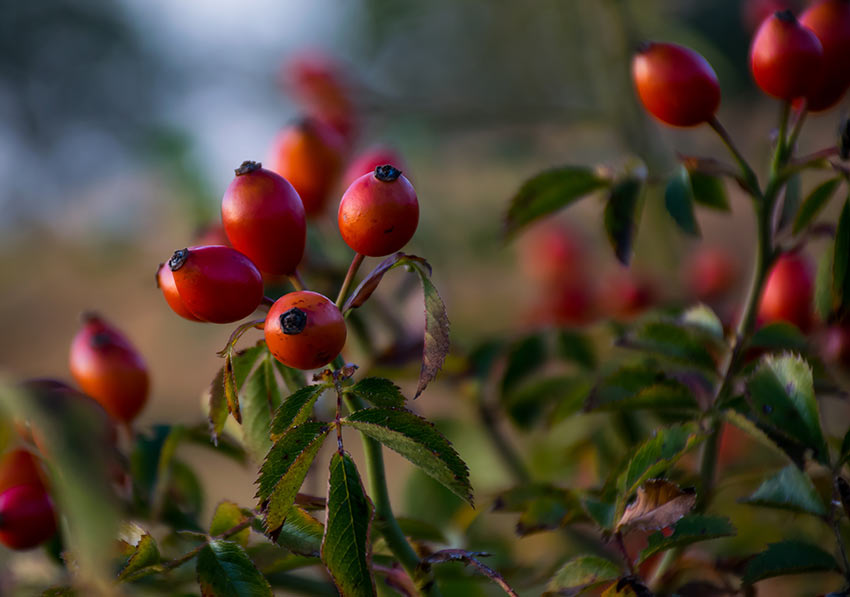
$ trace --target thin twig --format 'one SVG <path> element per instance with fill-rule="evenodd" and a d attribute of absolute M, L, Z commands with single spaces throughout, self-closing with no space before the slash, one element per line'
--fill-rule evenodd
<path fill-rule="evenodd" d="M 226 539 L 248 528 L 253 524 L 256 517 L 252 515 L 220 534 L 215 536 L 208 536 L 206 541 L 179 557 L 159 564 L 164 572 L 165 571 L 174 569 L 187 562 L 197 556 L 203 548 L 213 541 Z"/>
<path fill-rule="evenodd" d="M 290 282 L 296 291 L 302 291 L 306 289 L 306 286 L 300 274 L 297 269 L 293 273 L 288 276 Z"/>
<path fill-rule="evenodd" d="M 335 302 L 337 307 L 341 310 L 358 270 L 364 259 L 364 255 L 357 253 L 352 260 Z"/>

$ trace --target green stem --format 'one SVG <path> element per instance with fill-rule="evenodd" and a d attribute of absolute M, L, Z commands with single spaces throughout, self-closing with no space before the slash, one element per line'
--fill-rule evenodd
<path fill-rule="evenodd" d="M 749 191 L 753 196 L 757 198 L 761 197 L 761 191 L 757 176 L 752 168 L 737 147 L 725 128 L 716 117 L 712 117 L 708 122 L 709 126 L 715 131 L 726 146 L 730 152 L 740 169 Z"/>
<path fill-rule="evenodd" d="M 288 276 L 289 280 L 293 287 L 297 291 L 302 291 L 306 289 L 306 287 L 299 273 L 296 269 L 292 274 Z"/>
<path fill-rule="evenodd" d="M 254 517 L 250 516 L 241 522 L 222 533 L 213 537 L 209 537 L 207 540 L 185 554 L 175 559 L 164 562 L 159 565 L 164 570 L 172 570 L 187 562 L 197 556 L 203 548 L 207 546 L 212 541 L 226 539 L 246 529 L 251 527 L 254 521 Z"/>
<path fill-rule="evenodd" d="M 422 594 L 435 597 L 440 594 L 436 584 L 430 578 L 421 583 L 419 570 L 420 558 L 408 541 L 393 513 L 387 485 L 381 443 L 361 433 L 366 463 L 366 472 L 369 488 L 369 494 L 375 506 L 375 510 L 381 529 L 381 533 L 389 548 Z M 347 393 L 344 400 L 351 411 L 363 409 L 367 405 L 358 397 Z"/>
<path fill-rule="evenodd" d="M 776 146 L 771 163 L 770 172 L 771 178 L 774 178 L 780 169 L 786 158 L 787 149 L 786 140 L 787 130 L 791 107 L 789 101 L 783 101 L 780 117 Z"/>
<path fill-rule="evenodd" d="M 364 255 L 357 253 L 353 258 L 341 287 L 337 298 L 335 302 L 338 308 L 342 309 L 344 303 L 357 272 L 364 259 Z"/>
<path fill-rule="evenodd" d="M 482 393 L 477 401 L 477 410 L 484 429 L 488 437 L 495 448 L 505 466 L 517 484 L 525 484 L 530 482 L 532 478 L 521 457 L 501 430 L 495 413 L 500 411 L 486 402 Z"/>
<path fill-rule="evenodd" d="M 788 138 L 787 149 L 787 153 L 790 155 L 794 151 L 798 138 L 806 119 L 808 112 L 805 104 L 806 100 L 803 99 L 804 104 L 799 111 L 796 118 L 790 134 Z"/>

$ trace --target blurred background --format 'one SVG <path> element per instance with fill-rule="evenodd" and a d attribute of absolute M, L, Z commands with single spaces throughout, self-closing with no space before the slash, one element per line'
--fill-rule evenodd
<path fill-rule="evenodd" d="M 650 121 L 636 104 L 628 72 L 632 49 L 644 38 L 685 43 L 703 54 L 718 72 L 723 94 L 719 117 L 754 163 L 764 166 L 779 105 L 756 92 L 747 69 L 747 47 L 755 24 L 775 1 L 541 0 L 535 2 L 351 0 L 347 2 L 122 0 L 114 2 L 40 0 L 36 2 L 3 2 L 0 40 L 0 370 L 15 379 L 44 375 L 68 380 L 67 353 L 82 310 L 96 310 L 127 333 L 148 361 L 153 377 L 153 396 L 139 423 L 194 423 L 204 419 L 200 397 L 221 363 L 214 353 L 225 344 L 231 327 L 189 323 L 171 313 L 154 283 L 155 267 L 217 220 L 221 195 L 243 159 L 266 160 L 277 132 L 300 114 L 285 76 L 286 65 L 303 56 L 325 56 L 338 63 L 360 116 L 353 154 L 376 143 L 388 144 L 402 154 L 421 201 L 421 226 L 407 250 L 426 257 L 434 267 L 434 280 L 448 306 L 455 344 L 465 348 L 496 334 L 514 334 L 536 318 L 540 302 L 525 239 L 505 245 L 500 234 L 507 201 L 527 177 L 549 166 L 572 163 L 620 168 L 638 158 L 660 179 L 674 171 L 675 153 L 721 155 L 722 148 L 706 127 L 686 131 L 669 129 Z M 586 200 L 556 220 L 579 241 L 598 294 L 586 299 L 594 307 L 607 289 L 632 276 L 665 302 L 685 301 L 689 258 L 697 243 L 680 236 L 657 194 L 646 197 L 632 274 L 615 264 L 601 225 L 602 201 Z M 414 406 L 430 416 L 454 418 L 445 430 L 459 438 L 458 450 L 471 464 L 474 488 L 483 494 L 506 483 L 506 475 L 490 456 L 479 456 L 475 429 L 453 387 L 437 384 Z M 704 244 L 726 250 L 745 281 L 752 228 L 744 198 L 729 184 L 733 215 L 699 211 Z M 254 473 L 187 447 L 186 459 L 200 464 L 199 473 L 208 488 L 207 508 L 223 497 L 247 504 L 252 502 Z M 801 140 L 801 152 L 833 143 L 836 111 L 812 118 Z M 338 188 L 325 218 L 315 223 L 344 267 L 350 257 L 334 233 Z M 393 489 L 402 497 L 408 466 L 393 455 L 389 459 L 399 473 Z M 421 305 L 405 307 L 413 329 L 420 325 Z M 531 538 L 528 559 L 549 545 L 545 539 Z"/>

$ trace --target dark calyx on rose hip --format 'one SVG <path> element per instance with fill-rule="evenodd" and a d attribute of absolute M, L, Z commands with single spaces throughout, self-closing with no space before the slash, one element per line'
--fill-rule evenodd
<path fill-rule="evenodd" d="M 391 165 L 385 165 L 377 166 L 375 170 L 375 178 L 384 182 L 392 182 L 398 179 L 402 172 L 398 169 Z"/>
<path fill-rule="evenodd" d="M 176 271 L 180 269 L 185 263 L 188 258 L 189 254 L 188 248 L 183 248 L 185 249 L 176 250 L 172 256 L 167 263 L 169 267 L 172 271 Z"/>
<path fill-rule="evenodd" d="M 234 170 L 236 176 L 239 176 L 251 173 L 262 168 L 262 164 L 263 163 L 249 160 L 247 160 L 242 162 L 240 166 Z"/>
<path fill-rule="evenodd" d="M 307 322 L 307 314 L 302 310 L 296 307 L 293 307 L 280 316 L 281 329 L 285 335 L 295 335 L 299 334 L 305 329 Z"/>

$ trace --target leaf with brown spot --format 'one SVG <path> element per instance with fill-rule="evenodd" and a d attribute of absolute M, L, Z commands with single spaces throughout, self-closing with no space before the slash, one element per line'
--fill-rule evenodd
<path fill-rule="evenodd" d="M 637 489 L 637 498 L 627 506 L 617 525 L 617 530 L 627 527 L 649 530 L 657 530 L 670 526 L 679 520 L 694 507 L 696 500 L 696 493 L 692 488 L 682 489 L 673 483 L 662 479 L 651 479 Z"/>
<path fill-rule="evenodd" d="M 343 312 L 362 306 L 377 288 L 383 277 L 388 271 L 401 264 L 402 261 L 411 261 L 419 263 L 428 269 L 429 276 L 431 272 L 431 268 L 425 259 L 413 255 L 409 255 L 402 252 L 398 252 L 388 257 L 372 270 L 361 282 L 351 294 L 345 303 L 342 309 Z"/>

